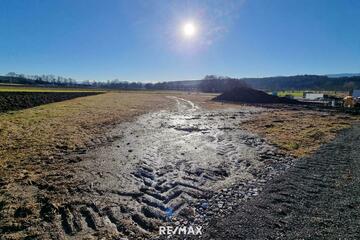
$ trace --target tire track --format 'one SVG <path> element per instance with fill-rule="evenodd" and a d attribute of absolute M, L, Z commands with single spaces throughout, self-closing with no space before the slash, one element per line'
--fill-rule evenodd
<path fill-rule="evenodd" d="M 134 122 L 122 124 L 113 131 L 119 138 L 107 146 L 100 147 L 81 155 L 69 156 L 70 163 L 61 169 L 72 174 L 64 174 L 61 170 L 55 169 L 44 178 L 33 184 L 39 188 L 38 203 L 41 207 L 40 215 L 41 219 L 37 225 L 41 232 L 40 239 L 80 239 L 84 238 L 109 239 L 123 237 L 131 239 L 146 239 L 156 236 L 159 226 L 176 222 L 192 222 L 198 213 L 198 204 L 209 202 L 215 195 L 221 193 L 223 189 L 233 185 L 254 180 L 268 174 L 272 174 L 283 167 L 281 159 L 283 156 L 278 155 L 275 148 L 269 145 L 263 140 L 239 128 L 241 122 L 252 117 L 257 110 L 233 110 L 205 111 L 186 99 L 172 97 L 177 103 L 178 111 L 164 111 L 143 115 Z"/>

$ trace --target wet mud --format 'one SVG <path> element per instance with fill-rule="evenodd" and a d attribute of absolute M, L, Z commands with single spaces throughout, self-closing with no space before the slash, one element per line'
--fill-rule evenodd
<path fill-rule="evenodd" d="M 39 207 L 39 211 L 35 213 L 26 208 L 0 211 L 3 216 L 1 234 L 8 240 L 17 233 L 40 239 L 118 239 L 122 237 L 130 239 L 139 239 L 158 238 L 158 226 L 171 225 L 206 224 L 212 218 L 222 216 L 233 209 L 235 204 L 257 196 L 267 182 L 286 170 L 293 163 L 293 159 L 280 153 L 263 139 L 242 129 L 241 123 L 252 118 L 256 114 L 266 109 L 252 107 L 230 110 L 203 110 L 190 101 L 181 98 L 171 97 L 178 105 L 172 112 L 167 110 L 146 114 L 132 122 L 121 124 L 113 130 L 111 143 L 92 150 L 84 150 L 65 157 L 61 168 L 54 166 L 45 173 L 43 178 L 24 186 Z M 26 218 L 30 215 L 34 216 L 26 223 L 12 223 L 8 219 L 15 218 L 19 219 Z"/>

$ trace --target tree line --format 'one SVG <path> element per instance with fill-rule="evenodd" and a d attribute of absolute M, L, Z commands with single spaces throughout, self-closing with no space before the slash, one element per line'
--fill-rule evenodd
<path fill-rule="evenodd" d="M 77 85 L 77 81 L 76 80 L 72 78 L 68 78 L 60 76 L 56 76 L 51 74 L 45 75 L 46 74 L 40 75 L 32 75 L 18 74 L 14 72 L 10 72 L 4 76 L 0 76 L 0 83 L 20 84 L 31 85 L 43 85 L 64 86 L 73 86 Z"/>
<path fill-rule="evenodd" d="M 201 80 L 172 81 L 152 83 L 121 81 L 117 79 L 105 81 L 93 81 L 89 80 L 81 81 L 76 81 L 75 79 L 52 75 L 30 75 L 18 74 L 11 72 L 4 76 L 0 76 L 0 83 L 11 83 L 31 85 L 39 85 L 59 87 L 81 87 L 111 89 L 136 90 L 169 90 L 190 91 L 213 92 L 222 92 L 240 87 L 250 87 L 267 91 L 294 90 L 323 90 L 346 91 L 350 91 L 354 89 L 360 89 L 360 76 L 348 77 L 340 77 L 332 78 L 320 75 L 304 75 L 257 78 L 233 78 L 224 76 L 208 75 Z"/>

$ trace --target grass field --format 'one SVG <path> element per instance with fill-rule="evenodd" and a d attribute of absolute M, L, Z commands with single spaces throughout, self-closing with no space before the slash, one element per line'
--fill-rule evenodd
<path fill-rule="evenodd" d="M 84 148 L 107 141 L 107 132 L 112 129 L 115 124 L 131 120 L 135 117 L 150 111 L 169 108 L 174 106 L 174 102 L 166 96 L 175 95 L 190 100 L 204 108 L 214 110 L 229 108 L 240 108 L 244 106 L 237 104 L 225 104 L 211 101 L 215 94 L 192 94 L 177 92 L 167 92 L 135 91 L 129 92 L 124 91 L 120 92 L 110 92 L 98 95 L 78 98 L 61 102 L 43 105 L 28 109 L 0 114 L 0 174 L 19 174 L 9 171 L 8 167 L 20 164 L 24 169 L 28 159 L 43 159 L 47 161 L 52 158 L 52 155 L 63 151 L 72 151 Z M 238 126 L 261 135 L 284 150 L 296 156 L 303 156 L 316 150 L 320 145 L 333 139 L 338 131 L 349 126 L 354 118 L 335 115 L 325 115 L 318 112 L 314 112 L 280 109 L 266 111 L 256 116 L 254 120 Z M 35 168 L 41 168 L 41 165 L 32 165 L 30 169 Z"/>
<path fill-rule="evenodd" d="M 61 102 L 44 105 L 28 109 L 0 114 L 0 155 L 1 163 L 8 162 L 18 162 L 30 157 L 42 156 L 43 157 L 49 156 L 58 149 L 75 149 L 84 147 L 94 139 L 104 135 L 106 128 L 120 122 L 129 120 L 133 117 L 148 111 L 164 108 L 170 105 L 170 101 L 165 95 L 159 94 L 149 94 L 141 92 L 137 93 L 117 93 L 113 92 L 93 96 L 78 98 Z"/>

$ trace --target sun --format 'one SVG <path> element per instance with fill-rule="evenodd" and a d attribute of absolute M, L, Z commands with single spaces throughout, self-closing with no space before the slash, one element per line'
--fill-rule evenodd
<path fill-rule="evenodd" d="M 188 38 L 192 38 L 196 35 L 197 29 L 194 23 L 192 22 L 186 22 L 184 25 L 183 23 L 182 30 L 184 37 Z"/>

